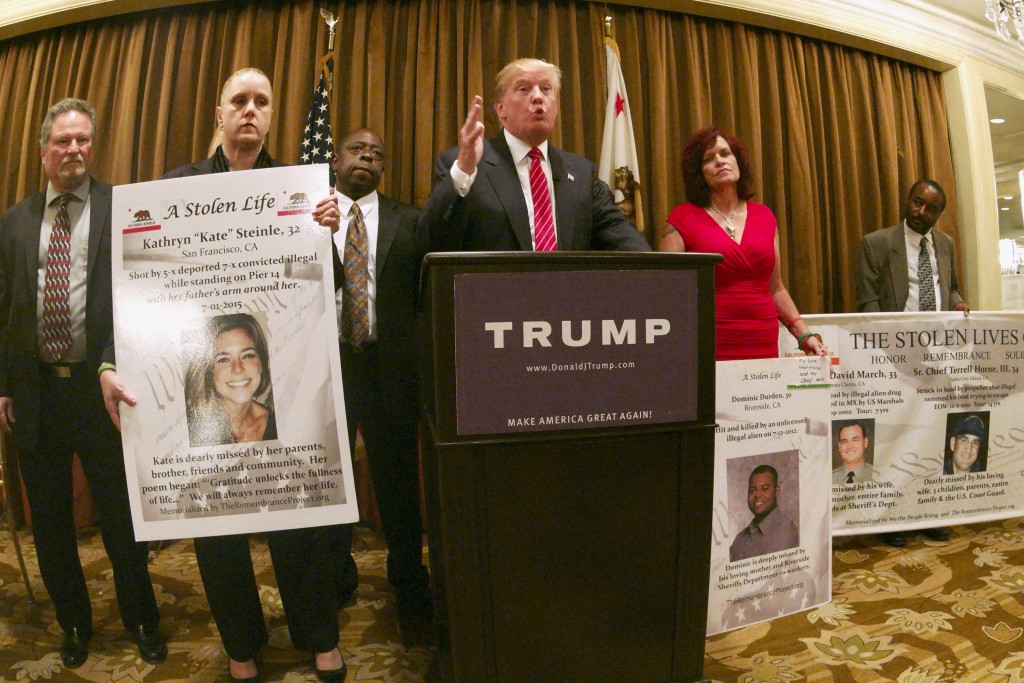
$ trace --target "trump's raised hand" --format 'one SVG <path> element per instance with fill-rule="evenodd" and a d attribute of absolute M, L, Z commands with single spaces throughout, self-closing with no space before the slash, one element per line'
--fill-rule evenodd
<path fill-rule="evenodd" d="M 457 162 L 459 169 L 467 175 L 472 175 L 481 159 L 483 154 L 484 125 L 483 120 L 483 98 L 477 94 L 471 102 L 466 120 L 459 133 L 459 151 Z"/>

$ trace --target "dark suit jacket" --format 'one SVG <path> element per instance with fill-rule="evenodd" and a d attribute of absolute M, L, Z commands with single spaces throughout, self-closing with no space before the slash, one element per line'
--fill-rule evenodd
<path fill-rule="evenodd" d="M 213 156 L 193 163 L 184 165 L 165 174 L 164 179 L 188 177 L 214 173 Z M 287 165 L 272 159 L 272 167 L 278 167 Z"/>
<path fill-rule="evenodd" d="M 909 292 L 907 252 L 902 221 L 899 225 L 871 232 L 863 238 L 855 278 L 858 312 L 899 312 L 904 310 Z M 937 310 L 952 310 L 955 305 L 963 300 L 959 290 L 955 264 L 954 244 L 952 238 L 932 227 L 933 241 L 935 247 L 940 289 L 940 300 L 937 304 Z"/>
<path fill-rule="evenodd" d="M 37 324 L 37 301 L 40 231 L 45 199 L 45 191 L 35 194 L 13 206 L 0 217 L 0 395 L 13 398 L 15 415 L 14 439 L 19 448 L 33 451 L 38 436 L 39 394 L 39 362 Z M 90 222 L 86 300 L 87 361 L 96 369 L 103 360 L 113 361 L 112 350 L 107 348 L 113 331 L 111 269 L 111 185 L 92 179 L 90 191 Z M 87 398 L 102 407 L 102 396 L 98 379 L 95 383 L 95 394 Z"/>
<path fill-rule="evenodd" d="M 376 283 L 375 304 L 377 331 L 378 378 L 381 395 L 387 397 L 388 418 L 413 423 L 417 420 L 418 390 L 418 358 L 416 348 L 416 311 L 420 264 L 426 247 L 420 242 L 416 227 L 419 210 L 378 193 L 379 218 L 376 251 Z"/>
<path fill-rule="evenodd" d="M 474 183 L 466 197 L 459 197 L 449 172 L 458 154 L 458 147 L 449 149 L 440 156 L 435 165 L 435 183 L 419 222 L 419 229 L 431 251 L 533 251 L 528 208 L 508 144 L 502 133 L 485 141 L 483 154 Z M 614 203 L 607 185 L 598 178 L 595 165 L 582 157 L 548 146 L 553 176 L 558 246 L 559 251 L 599 250 L 650 251 L 648 243 Z"/>

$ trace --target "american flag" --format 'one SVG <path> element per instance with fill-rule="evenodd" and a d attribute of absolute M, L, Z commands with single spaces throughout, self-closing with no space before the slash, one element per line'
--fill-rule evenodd
<path fill-rule="evenodd" d="M 333 54 L 327 54 L 320 60 L 320 78 L 314 93 L 302 140 L 298 164 L 330 163 L 334 151 L 331 129 L 330 102 L 330 93 L 333 69 Z M 330 170 L 330 182 L 333 187 L 335 180 L 333 169 Z"/>

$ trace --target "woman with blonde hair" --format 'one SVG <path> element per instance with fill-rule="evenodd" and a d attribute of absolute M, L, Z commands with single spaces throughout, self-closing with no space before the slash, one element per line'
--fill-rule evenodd
<path fill-rule="evenodd" d="M 343 683 L 347 668 L 338 647 L 339 630 L 333 574 L 336 559 L 332 557 L 332 536 L 329 526 L 265 532 L 293 646 L 314 653 L 314 668 L 321 681 Z M 194 544 L 197 561 L 210 608 L 228 655 L 231 681 L 258 682 L 257 651 L 269 641 L 246 534 L 195 538 Z M 225 81 L 216 113 L 216 125 L 223 138 L 210 157 L 168 173 L 169 178 L 284 166 L 268 154 L 264 144 L 270 125 L 273 108 L 272 87 L 266 75 L 256 68 L 248 68 L 237 71 Z M 259 393 L 242 379 L 222 384 L 222 391 L 235 399 L 233 403 L 222 395 L 215 397 L 216 387 L 211 366 L 209 381 L 194 378 L 194 400 L 203 405 L 216 405 L 229 419 L 215 418 L 210 430 L 225 442 L 242 442 L 274 438 L 268 434 L 273 418 L 271 407 L 254 402 Z M 261 382 L 269 382 L 268 360 L 258 327 L 231 316 L 222 316 L 232 327 L 226 330 L 219 322 L 213 344 L 227 332 L 243 332 L 235 335 L 235 351 L 240 354 L 247 335 L 252 343 L 248 359 L 250 380 L 255 378 L 255 365 L 260 365 Z M 336 231 L 339 219 L 337 200 L 329 196 L 318 203 L 312 214 L 315 221 Z"/>

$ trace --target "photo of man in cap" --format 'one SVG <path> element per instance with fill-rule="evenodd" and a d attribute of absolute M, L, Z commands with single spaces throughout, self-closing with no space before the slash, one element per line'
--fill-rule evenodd
<path fill-rule="evenodd" d="M 987 452 L 987 424 L 989 417 L 989 412 L 975 413 L 951 414 L 947 422 L 953 426 L 947 429 L 949 437 L 944 459 L 943 474 L 948 475 L 982 472 L 986 470 Z"/>

